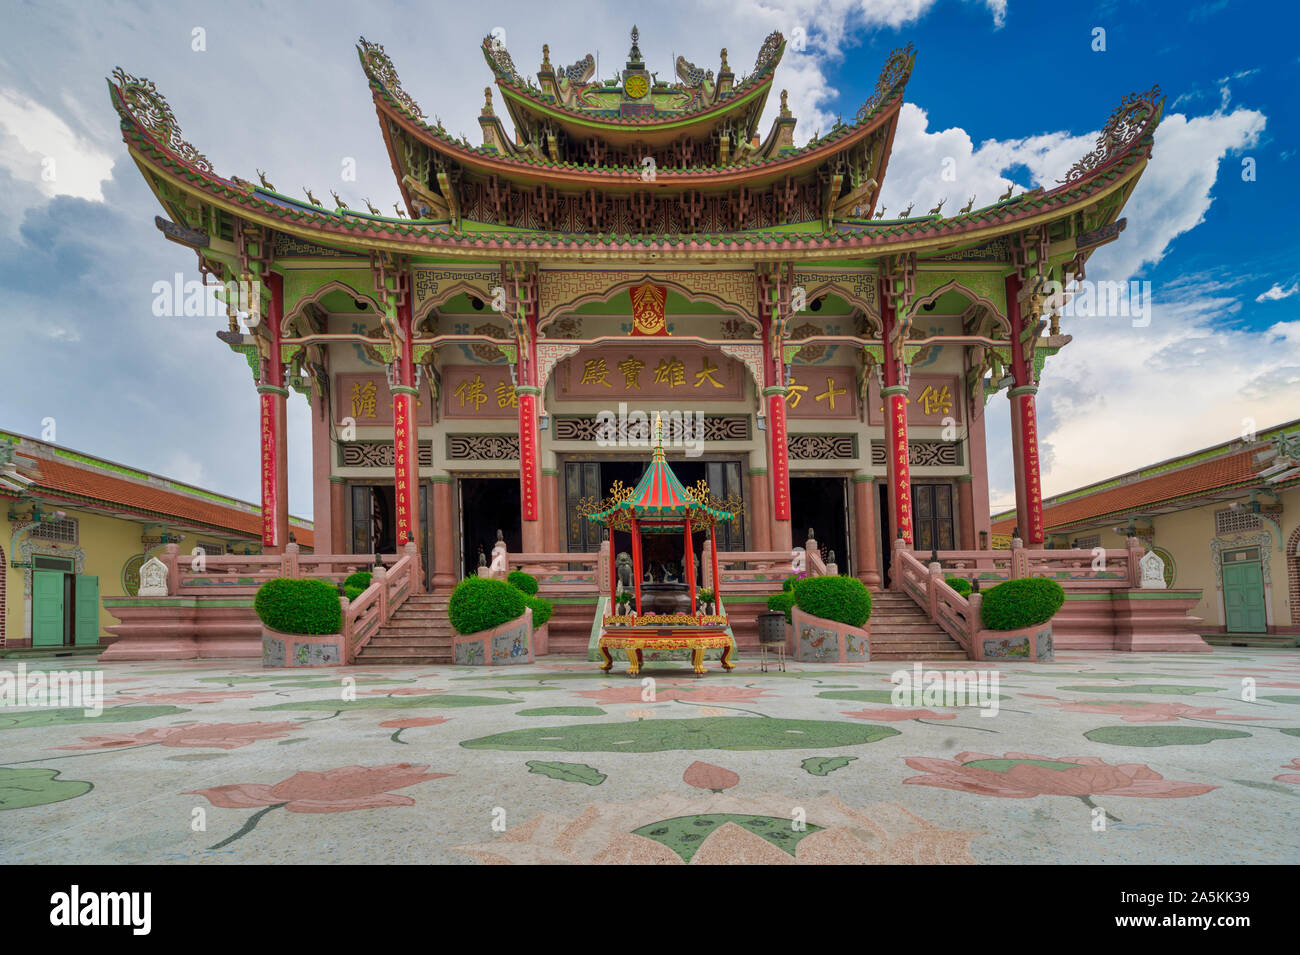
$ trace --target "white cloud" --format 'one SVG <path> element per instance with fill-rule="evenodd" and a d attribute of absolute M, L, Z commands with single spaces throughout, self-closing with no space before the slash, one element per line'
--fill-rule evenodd
<path fill-rule="evenodd" d="M 111 155 L 73 130 L 58 114 L 15 89 L 5 87 L 0 89 L 0 167 L 6 170 L 17 180 L 33 184 L 46 198 L 63 195 L 103 202 L 102 182 L 112 176 L 113 159 Z"/>
<path fill-rule="evenodd" d="M 1290 286 L 1283 288 L 1280 283 L 1274 283 L 1271 288 L 1257 296 L 1255 300 L 1258 304 L 1267 301 L 1277 301 L 1285 299 L 1297 293 L 1300 289 L 1300 282 L 1293 282 Z"/>

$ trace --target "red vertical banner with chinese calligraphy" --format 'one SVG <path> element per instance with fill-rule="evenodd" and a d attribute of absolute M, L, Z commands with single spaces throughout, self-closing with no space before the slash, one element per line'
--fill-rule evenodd
<path fill-rule="evenodd" d="M 393 393 L 395 489 L 396 542 L 399 554 L 405 543 L 413 538 L 415 530 L 413 518 L 414 512 L 412 505 L 414 487 L 412 482 L 411 453 L 412 404 L 413 396 L 403 390 Z"/>
<path fill-rule="evenodd" d="M 522 518 L 526 521 L 537 521 L 539 517 L 539 486 L 538 431 L 536 410 L 537 388 L 528 386 L 516 387 L 519 411 L 520 455 L 521 472 L 520 485 Z"/>
<path fill-rule="evenodd" d="M 1025 498 L 1027 527 L 1022 529 L 1026 534 L 1025 543 L 1030 546 L 1041 545 L 1045 540 L 1043 519 L 1035 399 L 1034 393 L 1030 391 L 1018 395 L 1020 422 L 1020 439 L 1023 472 L 1025 476 Z"/>
<path fill-rule="evenodd" d="M 790 494 L 786 418 L 786 405 L 783 393 L 769 395 L 768 419 L 771 438 L 771 464 L 773 488 L 774 518 L 779 521 L 790 520 Z"/>
<path fill-rule="evenodd" d="M 281 545 L 278 536 L 277 508 L 280 489 L 278 485 L 277 394 L 270 389 L 260 392 L 260 407 L 262 542 L 264 548 L 275 548 Z"/>
<path fill-rule="evenodd" d="M 908 389 L 904 384 L 883 389 L 888 406 L 890 467 L 888 471 L 892 485 L 890 497 L 894 505 L 894 529 L 910 547 L 913 542 L 913 516 L 910 489 L 910 471 L 907 415 L 908 411 Z"/>

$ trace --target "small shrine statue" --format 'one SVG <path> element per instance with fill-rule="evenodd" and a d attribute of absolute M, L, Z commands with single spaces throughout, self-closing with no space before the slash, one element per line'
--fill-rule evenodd
<path fill-rule="evenodd" d="M 623 591 L 630 591 L 633 585 L 633 564 L 631 556 L 628 552 L 619 552 L 615 559 L 615 565 L 618 587 Z"/>

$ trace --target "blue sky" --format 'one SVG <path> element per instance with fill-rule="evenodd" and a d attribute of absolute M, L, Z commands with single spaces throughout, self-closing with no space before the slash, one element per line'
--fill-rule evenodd
<path fill-rule="evenodd" d="M 775 85 L 789 89 L 801 141 L 842 115 L 850 119 L 871 89 L 888 50 L 911 40 L 918 53 L 884 190 L 885 207 L 926 209 L 944 195 L 952 211 L 974 192 L 978 206 L 993 201 L 1008 183 L 1051 186 L 1086 151 L 1121 96 L 1159 84 L 1168 98 L 1153 160 L 1126 211 L 1130 227 L 1089 261 L 1088 278 L 1151 281 L 1154 309 L 1146 328 L 1115 319 L 1066 319 L 1075 341 L 1048 364 L 1040 394 L 1045 488 L 1053 493 L 1300 416 L 1300 189 L 1295 188 L 1300 61 L 1295 6 L 1244 2 L 1051 4 L 995 0 L 802 0 L 792 3 L 665 0 L 638 23 L 649 68 L 668 74 L 676 52 L 713 69 L 724 45 L 734 69 L 745 70 L 770 29 L 808 38 L 802 50 L 788 50 Z M 256 397 L 247 367 L 213 338 L 223 319 L 156 319 L 150 309 L 154 281 L 197 277 L 193 253 L 163 240 L 152 224 L 159 207 L 125 152 L 103 81 L 115 65 L 157 81 L 189 138 L 223 174 L 252 178 L 259 167 L 285 192 L 337 190 L 354 207 L 367 197 L 385 209 L 398 197 L 354 47 L 358 34 L 386 44 L 407 89 L 429 114 L 478 141 L 475 118 L 490 76 L 477 46 L 497 26 L 521 71 L 535 72 L 545 41 L 557 65 L 599 51 L 603 76 L 626 55 L 632 14 L 624 4 L 564 3 L 325 3 L 3 3 L 6 32 L 0 45 L 0 427 L 37 435 L 53 417 L 58 443 L 252 500 L 256 498 Z M 291 402 L 290 509 L 310 515 L 309 426 L 305 401 Z M 1012 499 L 1006 399 L 987 406 L 993 504 Z M 357 181 L 340 182 L 340 164 L 356 162 Z M 958 182 L 941 180 L 943 160 L 955 160 Z M 1244 159 L 1253 160 L 1255 179 L 1242 181 Z M 1105 51 L 1093 50 L 1098 29 L 1105 31 Z"/>

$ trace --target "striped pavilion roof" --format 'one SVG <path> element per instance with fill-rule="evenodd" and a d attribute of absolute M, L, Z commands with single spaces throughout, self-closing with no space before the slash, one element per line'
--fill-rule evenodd
<path fill-rule="evenodd" d="M 631 511 L 638 520 L 677 520 L 679 524 L 689 514 L 708 514 L 716 520 L 727 521 L 734 518 L 735 514 L 698 503 L 669 466 L 662 445 L 662 427 L 660 419 L 656 416 L 656 441 L 650 466 L 628 498 L 614 507 L 591 515 L 590 520 L 603 521 L 619 510 Z"/>

